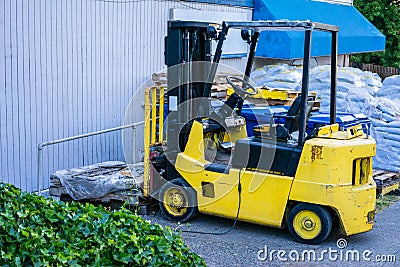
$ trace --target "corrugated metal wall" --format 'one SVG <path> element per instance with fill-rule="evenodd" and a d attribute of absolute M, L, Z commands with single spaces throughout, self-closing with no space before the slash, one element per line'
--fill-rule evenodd
<path fill-rule="evenodd" d="M 189 0 L 187 1 L 200 2 L 208 3 L 221 4 L 228 4 L 234 6 L 238 6 L 253 7 L 254 5 L 253 0 Z"/>
<path fill-rule="evenodd" d="M 62 0 L 0 0 L 0 176 L 0 181 L 9 182 L 25 190 L 37 191 L 37 145 L 42 142 L 122 125 L 125 111 L 131 97 L 142 82 L 149 78 L 151 74 L 164 68 L 163 55 L 163 39 L 166 33 L 166 24 L 170 8 L 189 8 L 219 11 L 246 12 L 250 20 L 252 13 L 250 9 L 209 4 L 177 1 L 158 1 Z M 44 188 L 48 187 L 48 177 L 54 170 L 85 165 L 108 160 L 124 160 L 121 145 L 121 133 L 116 132 L 69 143 L 44 148 L 44 171 L 45 183 Z M 234 59 L 229 61 L 229 65 L 242 68 L 244 60 Z"/>

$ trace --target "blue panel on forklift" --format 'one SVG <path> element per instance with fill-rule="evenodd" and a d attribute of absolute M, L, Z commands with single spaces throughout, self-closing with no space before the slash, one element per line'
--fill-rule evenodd
<path fill-rule="evenodd" d="M 357 114 L 338 112 L 336 118 L 336 123 L 338 123 L 340 128 L 344 130 L 348 128 L 359 124 L 363 124 L 367 125 L 369 130 L 371 127 L 371 121 L 366 115 L 362 114 Z M 311 115 L 308 121 L 308 126 L 307 130 L 309 134 L 314 128 L 319 127 L 330 124 L 330 116 L 328 112 L 318 112 Z M 370 132 L 368 129 L 368 135 Z"/>
<path fill-rule="evenodd" d="M 287 112 L 288 106 L 253 107 L 244 106 L 242 110 L 241 114 L 246 120 L 246 128 L 248 136 L 254 136 L 253 128 L 257 125 L 264 124 L 270 124 L 271 114 L 279 114 Z M 363 114 L 355 114 L 338 112 L 336 117 L 336 121 L 342 129 L 346 129 L 349 127 L 357 125 L 361 123 L 367 125 L 369 130 L 371 127 L 371 122 L 368 117 Z M 319 127 L 330 124 L 330 117 L 329 113 L 325 112 L 313 112 L 308 120 L 307 131 L 309 135 L 315 127 Z M 275 118 L 274 123 L 284 124 L 284 119 L 279 119 Z"/>
<path fill-rule="evenodd" d="M 339 37 L 338 54 L 349 54 L 362 52 L 383 51 L 385 48 L 385 36 L 360 13 L 355 7 L 346 5 L 334 4 L 316 1 L 298 0 L 254 0 L 254 20 L 273 20 L 278 19 L 301 20 L 308 20 L 335 25 L 340 27 L 339 32 Z M 290 59 L 302 58 L 304 51 L 304 33 L 292 31 L 290 32 L 262 32 L 260 38 L 257 49 L 256 56 L 269 58 Z M 312 52 L 312 56 L 325 56 L 330 55 L 331 43 L 330 33 L 314 32 L 313 35 Z"/>
<path fill-rule="evenodd" d="M 281 114 L 285 115 L 287 113 L 289 106 L 280 106 L 258 107 L 251 107 L 244 105 L 243 110 L 242 108 L 241 114 L 246 120 L 246 129 L 249 136 L 253 136 L 253 128 L 257 125 L 265 124 L 269 124 L 272 115 Z M 275 119 L 275 123 L 284 123 L 284 119 Z"/>

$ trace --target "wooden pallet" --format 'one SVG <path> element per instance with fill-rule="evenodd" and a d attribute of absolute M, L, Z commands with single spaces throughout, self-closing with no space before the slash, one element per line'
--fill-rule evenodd
<path fill-rule="evenodd" d="M 244 77 L 240 74 L 235 74 L 219 72 L 220 73 L 216 73 L 213 83 L 213 85 L 225 85 L 227 88 L 229 85 L 226 80 L 226 76 L 231 76 L 239 78 L 243 78 Z M 154 82 L 155 86 L 161 86 L 159 85 L 166 86 L 167 84 L 167 74 L 166 72 L 163 72 L 159 73 L 153 73 L 152 76 L 152 81 Z"/>
<path fill-rule="evenodd" d="M 260 93 L 256 96 L 247 98 L 247 100 L 257 105 L 281 106 L 290 106 L 293 102 L 301 93 L 301 91 L 291 90 L 287 89 L 273 88 L 267 88 L 263 87 L 259 89 Z M 226 80 L 226 76 L 234 76 L 242 79 L 241 75 L 238 75 L 226 73 L 217 73 L 213 82 L 213 85 L 211 89 L 211 97 L 214 99 L 223 100 L 230 96 L 233 92 L 233 90 Z M 155 73 L 151 76 L 155 86 L 167 86 L 167 73 Z M 314 106 L 313 111 L 319 110 L 320 106 L 319 101 L 315 101 L 316 97 L 316 92 L 309 92 L 309 96 L 312 97 L 315 102 Z"/>
<path fill-rule="evenodd" d="M 161 73 L 153 73 L 152 75 L 152 79 L 155 86 L 166 86 L 167 84 L 167 73 L 163 73 L 163 72 Z"/>
<path fill-rule="evenodd" d="M 136 212 L 140 215 L 148 215 L 158 211 L 159 209 L 158 201 L 153 198 L 143 199 L 140 196 L 136 203 L 130 203 L 122 200 L 116 195 L 115 199 L 111 194 L 108 199 L 104 198 L 100 199 L 92 199 L 76 200 L 72 199 L 70 195 L 66 194 L 62 194 L 58 199 L 65 202 L 73 202 L 88 203 L 92 204 L 96 206 L 100 206 L 107 207 L 113 210 L 117 210 L 124 206 L 127 208 Z"/>
<path fill-rule="evenodd" d="M 140 171 L 141 166 L 137 166 L 128 168 L 126 164 L 122 162 L 107 162 L 94 165 L 86 166 L 78 168 L 56 171 L 50 178 L 50 185 L 49 192 L 50 196 L 65 201 L 72 201 L 74 198 L 68 192 L 66 185 L 62 185 L 63 178 L 66 182 L 65 178 L 73 179 L 76 184 L 82 185 L 82 192 L 86 194 L 84 198 L 75 198 L 77 201 L 90 203 L 113 207 L 121 206 L 124 202 L 130 205 L 137 205 L 139 202 L 139 198 L 142 194 L 141 189 L 143 181 Z M 97 179 L 109 182 L 115 181 L 118 185 L 111 188 L 116 190 L 104 191 L 104 195 L 95 190 L 97 190 L 96 183 Z M 75 191 L 68 191 L 71 192 L 81 191 L 74 188 Z"/>
<path fill-rule="evenodd" d="M 252 98 L 249 98 L 245 99 L 249 102 L 250 102 L 256 106 L 291 106 L 293 103 L 295 99 L 287 99 L 283 100 L 279 99 L 270 99 Z M 314 104 L 312 110 L 313 111 L 318 111 L 320 108 L 320 101 L 316 100 L 315 99 Z"/>
<path fill-rule="evenodd" d="M 382 170 L 374 170 L 373 173 L 373 178 L 375 182 L 377 187 L 376 186 L 377 195 L 385 195 L 399 188 L 399 177 L 400 177 L 399 173 Z"/>

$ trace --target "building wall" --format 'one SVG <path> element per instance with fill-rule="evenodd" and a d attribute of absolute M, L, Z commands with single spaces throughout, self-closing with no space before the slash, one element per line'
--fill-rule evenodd
<path fill-rule="evenodd" d="M 249 7 L 253 7 L 253 0 L 215 0 L 188 0 L 186 1 L 199 2 L 208 3 L 221 4 L 225 4 L 233 6 L 240 6 Z"/>
<path fill-rule="evenodd" d="M 252 10 L 248 8 L 234 7 L 203 3 L 175 1 L 155 1 L 51 0 L 0 0 L 0 181 L 11 183 L 24 190 L 33 191 L 38 190 L 37 177 L 37 145 L 42 142 L 123 125 L 124 114 L 130 99 L 138 87 L 154 73 L 165 68 L 163 56 L 164 49 L 163 40 L 166 33 L 166 25 L 170 8 L 196 9 L 232 12 L 245 12 L 251 20 Z M 55 170 L 86 165 L 108 160 L 124 160 L 121 144 L 121 132 L 107 134 L 44 148 L 43 154 L 44 188 L 48 187 L 48 177 Z M 237 68 L 244 67 L 243 59 L 230 59 L 225 63 Z M 136 138 L 142 138 L 141 131 Z"/>

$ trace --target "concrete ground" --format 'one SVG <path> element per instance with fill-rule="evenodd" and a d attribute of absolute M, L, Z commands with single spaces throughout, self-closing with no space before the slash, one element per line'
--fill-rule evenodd
<path fill-rule="evenodd" d="M 400 200 L 377 214 L 375 218 L 375 225 L 372 231 L 354 236 L 346 237 L 340 236 L 335 230 L 326 241 L 319 245 L 306 245 L 295 242 L 290 236 L 287 229 L 280 230 L 248 223 L 238 222 L 235 228 L 229 233 L 221 235 L 182 233 L 183 238 L 193 251 L 204 258 L 208 266 L 361 266 L 400 266 L 400 237 L 399 233 L 400 221 Z M 207 215 L 200 215 L 190 222 L 190 230 L 195 231 L 222 232 L 232 227 L 234 221 Z M 153 222 L 183 230 L 187 229 L 186 225 L 180 225 L 165 220 L 159 213 L 143 216 Z M 296 260 L 298 254 L 299 260 Z"/>

